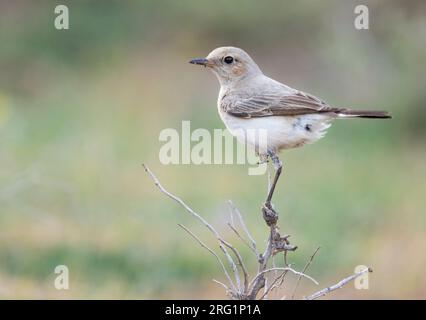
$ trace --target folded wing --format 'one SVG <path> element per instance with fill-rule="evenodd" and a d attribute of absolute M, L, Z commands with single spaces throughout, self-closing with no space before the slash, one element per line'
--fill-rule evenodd
<path fill-rule="evenodd" d="M 239 117 L 244 117 L 249 118 L 254 117 L 277 116 L 288 116 L 318 113 L 325 113 L 330 112 L 339 113 L 345 109 L 331 107 L 323 101 L 312 95 L 299 91 L 290 95 L 269 94 L 255 95 L 248 97 L 225 97 L 222 101 L 222 109 L 229 114 Z"/>

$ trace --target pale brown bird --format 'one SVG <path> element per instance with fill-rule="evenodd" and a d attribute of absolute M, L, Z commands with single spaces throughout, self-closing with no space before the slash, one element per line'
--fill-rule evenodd
<path fill-rule="evenodd" d="M 217 105 L 220 116 L 229 131 L 240 141 L 254 147 L 263 160 L 270 157 L 274 164 L 276 171 L 275 177 L 268 194 L 265 205 L 269 208 L 274 190 L 282 169 L 282 164 L 278 157 L 278 152 L 283 149 L 299 147 L 316 141 L 323 137 L 330 125 L 331 120 L 338 118 L 373 118 L 378 119 L 391 118 L 390 114 L 385 111 L 355 110 L 330 106 L 322 100 L 312 95 L 290 87 L 267 77 L 249 55 L 241 49 L 233 47 L 221 47 L 214 50 L 205 58 L 192 59 L 189 63 L 205 66 L 214 72 L 220 83 L 220 88 Z M 265 130 L 267 134 L 266 144 L 259 144 L 259 140 L 248 134 L 248 130 Z"/>

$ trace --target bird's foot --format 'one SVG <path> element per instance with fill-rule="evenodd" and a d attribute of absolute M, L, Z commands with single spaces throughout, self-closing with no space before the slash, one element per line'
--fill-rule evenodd
<path fill-rule="evenodd" d="M 259 162 L 258 160 L 257 165 L 263 164 L 265 163 L 269 163 L 269 159 L 268 155 L 260 154 L 259 155 Z"/>

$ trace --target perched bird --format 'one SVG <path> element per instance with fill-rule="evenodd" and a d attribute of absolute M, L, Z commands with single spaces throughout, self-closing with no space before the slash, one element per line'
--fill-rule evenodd
<path fill-rule="evenodd" d="M 254 147 L 262 159 L 270 157 L 274 164 L 276 171 L 274 179 L 269 191 L 265 206 L 269 208 L 274 190 L 282 169 L 282 163 L 279 159 L 278 154 L 280 150 L 298 147 L 314 142 L 322 138 L 333 119 L 348 118 L 391 118 L 390 113 L 383 111 L 355 110 L 330 106 L 322 100 L 312 95 L 290 87 L 264 75 L 259 67 L 249 55 L 241 49 L 233 47 L 221 47 L 214 50 L 205 58 L 192 59 L 190 63 L 204 66 L 212 70 L 220 82 L 220 88 L 217 105 L 220 116 L 229 131 L 240 141 Z M 249 130 L 266 130 L 266 146 L 259 145 L 259 139 L 245 133 Z"/>

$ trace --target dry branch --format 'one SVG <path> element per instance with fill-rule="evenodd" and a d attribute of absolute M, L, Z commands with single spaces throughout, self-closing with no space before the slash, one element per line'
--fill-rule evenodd
<path fill-rule="evenodd" d="M 293 291 L 292 297 L 293 299 L 302 277 L 306 278 L 318 285 L 318 282 L 306 273 L 320 247 L 313 253 L 301 272 L 294 269 L 287 263 L 287 252 L 296 250 L 298 248 L 290 244 L 288 235 L 281 236 L 277 225 L 278 215 L 274 209 L 272 204 L 266 203 L 261 209 L 265 221 L 269 229 L 269 235 L 267 243 L 263 253 L 259 253 L 254 239 L 250 233 L 245 223 L 241 213 L 231 201 L 228 202 L 231 209 L 231 221 L 227 224 L 231 229 L 253 252 L 258 262 L 258 269 L 256 274 L 250 282 L 247 269 L 239 252 L 232 244 L 225 240 L 213 226 L 199 214 L 186 204 L 183 200 L 171 193 L 163 187 L 159 180 L 147 166 L 143 163 L 143 167 L 160 191 L 179 204 L 190 214 L 203 224 L 215 237 L 218 243 L 220 249 L 226 258 L 233 273 L 234 279 L 231 276 L 219 255 L 212 249 L 205 244 L 202 240 L 186 227 L 181 224 L 177 224 L 192 237 L 199 245 L 205 249 L 215 257 L 222 269 L 229 284 L 228 285 L 215 279 L 212 280 L 222 286 L 226 291 L 227 295 L 234 299 L 256 299 L 263 288 L 263 294 L 259 299 L 265 299 L 271 291 L 282 285 L 285 277 L 287 273 L 292 273 L 298 276 L 296 284 Z M 342 287 L 349 282 L 367 272 L 372 270 L 368 268 L 362 271 L 342 280 L 338 283 L 330 287 L 326 288 L 304 298 L 308 300 L 316 299 Z M 276 267 L 273 258 L 279 253 L 283 253 L 284 263 L 284 267 Z M 245 238 L 235 225 L 234 216 L 238 217 L 238 223 L 244 232 Z M 275 270 L 275 278 L 271 281 L 267 278 L 267 274 Z M 241 286 L 240 272 L 242 273 L 244 282 Z M 272 267 L 268 268 L 268 264 L 271 259 L 273 260 Z M 272 187 L 269 185 L 268 190 Z M 281 271 L 279 275 L 277 271 Z"/>

